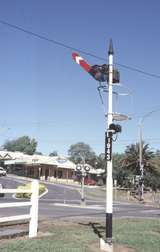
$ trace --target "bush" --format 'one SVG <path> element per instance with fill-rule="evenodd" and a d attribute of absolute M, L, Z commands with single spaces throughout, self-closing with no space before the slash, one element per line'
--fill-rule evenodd
<path fill-rule="evenodd" d="M 31 194 L 32 193 L 16 193 L 16 197 L 19 198 L 30 198 Z M 39 184 L 39 195 L 40 195 L 46 191 L 46 188 L 44 184 Z M 31 183 L 29 183 L 27 184 L 18 186 L 17 189 L 31 189 Z"/>

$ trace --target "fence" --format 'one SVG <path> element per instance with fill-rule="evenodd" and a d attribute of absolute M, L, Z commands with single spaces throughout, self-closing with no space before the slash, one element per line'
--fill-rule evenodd
<path fill-rule="evenodd" d="M 29 236 L 30 238 L 35 237 L 37 236 L 38 222 L 38 206 L 39 188 L 39 183 L 37 180 L 33 180 L 31 183 L 31 189 L 0 189 L 0 193 L 4 193 L 5 194 L 10 193 L 8 194 L 21 193 L 31 193 L 31 197 L 30 201 L 24 202 L 5 203 L 0 203 L 0 208 L 20 207 L 25 206 L 31 206 L 30 211 L 30 213 L 25 215 L 20 215 L 5 217 L 0 217 L 0 223 L 13 221 L 17 221 L 26 219 L 30 220 L 29 223 Z"/>

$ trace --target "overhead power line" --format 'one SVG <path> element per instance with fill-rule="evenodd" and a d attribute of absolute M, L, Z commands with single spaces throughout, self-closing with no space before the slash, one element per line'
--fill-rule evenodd
<path fill-rule="evenodd" d="M 82 50 L 68 45 L 66 44 L 53 39 L 51 39 L 43 35 L 27 30 L 19 26 L 11 24 L 11 23 L 6 22 L 2 20 L 0 20 L 0 23 L 11 28 L 18 30 L 33 36 L 38 38 L 52 43 L 68 49 L 77 51 L 89 56 L 102 60 L 106 60 L 103 58 L 88 52 Z"/>
<path fill-rule="evenodd" d="M 123 64 L 117 63 L 115 63 L 121 67 L 125 68 L 129 70 L 137 72 L 145 75 L 159 79 L 160 79 L 160 75 L 159 75 L 152 73 L 147 72 L 134 67 L 128 66 Z"/>
<path fill-rule="evenodd" d="M 74 50 L 81 53 L 95 58 L 101 60 L 106 61 L 106 59 L 104 58 L 89 52 L 83 50 L 79 48 L 73 47 L 59 41 L 52 39 L 49 38 L 45 36 L 34 32 L 26 29 L 22 27 L 9 23 L 3 20 L 0 20 L 0 23 L 13 29 L 15 29 L 28 34 L 30 35 L 38 38 L 49 42 L 65 48 L 67 49 Z M 117 62 L 115 64 L 126 69 L 136 72 L 152 77 L 160 79 L 160 75 L 156 74 L 141 70 L 141 69 L 129 66 L 124 64 L 121 64 Z"/>

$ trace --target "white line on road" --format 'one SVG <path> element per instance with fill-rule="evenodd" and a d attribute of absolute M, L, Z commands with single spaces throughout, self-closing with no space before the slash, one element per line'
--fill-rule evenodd
<path fill-rule="evenodd" d="M 100 210 L 105 209 L 105 208 L 99 205 L 90 206 L 84 205 L 67 204 L 59 203 L 52 203 L 49 205 L 60 206 L 67 207 L 80 208 L 91 209 L 95 209 Z"/>
<path fill-rule="evenodd" d="M 160 210 L 159 209 L 147 210 L 148 209 L 140 211 L 138 212 L 143 213 L 154 213 L 152 214 L 156 213 L 154 214 L 160 214 Z"/>
<path fill-rule="evenodd" d="M 103 210 L 105 210 L 105 207 L 100 205 L 81 205 L 71 204 L 57 203 L 50 203 L 52 204 L 48 204 L 52 206 L 57 206 L 68 207 L 75 208 L 88 209 Z M 115 210 L 117 211 L 120 209 L 116 207 L 116 209 L 114 206 L 114 212 Z"/>

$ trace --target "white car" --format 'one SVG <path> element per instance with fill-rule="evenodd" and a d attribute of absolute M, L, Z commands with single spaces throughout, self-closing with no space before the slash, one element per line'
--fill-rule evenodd
<path fill-rule="evenodd" d="M 6 169 L 5 171 L 3 167 L 0 167 L 0 176 L 6 176 Z"/>

